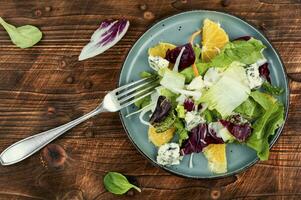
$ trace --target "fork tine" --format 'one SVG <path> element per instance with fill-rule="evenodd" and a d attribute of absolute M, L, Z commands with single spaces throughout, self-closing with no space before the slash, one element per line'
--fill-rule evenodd
<path fill-rule="evenodd" d="M 125 103 L 126 104 L 120 105 L 121 107 L 121 109 L 130 105 L 143 98 L 147 96 L 152 94 L 154 91 L 151 91 L 141 96 L 130 101 Z"/>
<path fill-rule="evenodd" d="M 143 89 L 143 87 L 151 84 L 158 80 L 159 79 L 154 79 L 152 80 L 151 80 L 147 82 L 137 85 L 137 86 L 130 89 L 124 91 L 117 95 L 115 96 L 118 98 L 122 98 L 122 97 L 131 93 L 139 89 Z"/>
<path fill-rule="evenodd" d="M 119 99 L 119 102 L 122 103 L 126 101 L 139 95 L 144 93 L 157 87 L 159 84 L 153 84 L 143 89 L 129 95 L 130 96 L 126 96 L 124 97 Z"/>
<path fill-rule="evenodd" d="M 141 79 L 137 81 L 129 83 L 130 84 L 127 84 L 115 89 L 115 90 L 112 91 L 114 92 L 119 92 L 123 90 L 136 84 L 140 83 L 144 81 L 151 80 L 153 79 L 153 77 L 149 77 L 147 78 Z"/>

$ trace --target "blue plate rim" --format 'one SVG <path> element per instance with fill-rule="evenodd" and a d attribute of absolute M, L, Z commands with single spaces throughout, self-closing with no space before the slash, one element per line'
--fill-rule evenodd
<path fill-rule="evenodd" d="M 284 72 L 285 83 L 286 91 L 287 91 L 286 96 L 286 107 L 285 111 L 284 124 L 280 127 L 279 127 L 270 144 L 269 148 L 271 149 L 272 147 L 277 141 L 282 133 L 283 129 L 287 122 L 288 115 L 290 103 L 290 92 L 289 81 L 284 63 L 280 56 L 279 52 L 273 45 L 266 35 L 261 30 L 257 29 L 255 25 L 236 15 L 221 11 L 201 9 L 202 10 L 191 10 L 182 12 L 172 15 L 156 20 L 153 24 L 148 27 L 146 31 L 142 32 L 134 44 L 127 53 L 123 62 L 123 64 L 119 74 L 118 82 L 118 86 L 121 86 L 121 75 L 123 74 L 125 66 L 124 66 L 129 54 L 131 53 L 134 48 L 139 42 L 141 40 L 142 36 L 149 32 L 151 28 L 168 19 L 182 15 L 185 15 L 191 13 L 208 12 L 215 13 L 231 17 L 242 22 L 243 23 L 249 26 L 259 33 L 268 43 L 272 48 L 280 62 L 282 68 Z M 246 165 L 238 169 L 231 172 L 228 172 L 224 174 L 216 174 L 209 176 L 193 176 L 179 173 L 171 169 L 164 166 L 160 165 L 155 162 L 147 155 L 140 149 L 134 140 L 130 135 L 122 116 L 121 112 L 119 112 L 119 116 L 123 127 L 127 135 L 131 142 L 138 151 L 154 166 L 164 170 L 179 177 L 185 178 L 207 180 L 217 179 L 224 178 L 235 175 L 242 172 L 248 170 L 252 166 L 259 161 L 259 158 L 257 157 Z"/>

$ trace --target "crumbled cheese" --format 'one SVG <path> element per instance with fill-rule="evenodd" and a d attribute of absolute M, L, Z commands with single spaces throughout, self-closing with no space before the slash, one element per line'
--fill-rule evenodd
<path fill-rule="evenodd" d="M 204 118 L 201 117 L 199 112 L 193 111 L 189 112 L 187 112 L 185 116 L 186 128 L 189 131 L 198 125 L 198 124 L 203 123 L 205 122 Z"/>
<path fill-rule="evenodd" d="M 263 80 L 260 75 L 259 70 L 259 64 L 258 66 L 255 62 L 254 64 L 251 64 L 250 67 L 246 68 L 246 74 L 247 76 L 250 89 L 256 88 L 262 85 L 263 84 Z"/>
<path fill-rule="evenodd" d="M 179 144 L 175 143 L 167 143 L 159 147 L 157 158 L 157 160 L 158 164 L 163 165 L 176 165 L 180 164 L 181 157 L 180 154 L 180 149 Z"/>
<path fill-rule="evenodd" d="M 206 87 L 210 87 L 214 84 L 220 79 L 221 75 L 216 68 L 209 68 L 204 76 L 204 84 Z"/>
<path fill-rule="evenodd" d="M 169 61 L 159 56 L 150 56 L 149 55 L 148 60 L 150 67 L 156 71 L 161 70 L 159 69 L 167 68 L 169 65 Z"/>

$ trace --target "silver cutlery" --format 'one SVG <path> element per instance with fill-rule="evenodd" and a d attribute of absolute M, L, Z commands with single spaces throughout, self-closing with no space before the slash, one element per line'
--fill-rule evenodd
<path fill-rule="evenodd" d="M 95 109 L 88 113 L 70 122 L 49 130 L 26 138 L 13 144 L 4 150 L 0 155 L 0 163 L 3 165 L 9 165 L 14 164 L 23 160 L 34 154 L 52 141 L 60 136 L 67 131 L 86 120 L 90 118 L 103 112 L 116 112 L 153 93 L 155 89 L 159 84 L 156 78 L 151 77 L 139 80 L 120 87 L 106 94 L 102 102 Z"/>

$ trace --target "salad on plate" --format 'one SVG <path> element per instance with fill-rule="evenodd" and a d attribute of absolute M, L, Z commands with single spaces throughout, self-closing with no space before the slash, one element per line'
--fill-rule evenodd
<path fill-rule="evenodd" d="M 272 84 L 269 70 L 270 66 L 263 53 L 266 47 L 261 41 L 249 36 L 244 36 L 230 41 L 228 36 L 219 23 L 205 18 L 202 29 L 192 34 L 185 44 L 173 44 L 166 42 L 161 42 L 148 49 L 148 61 L 150 70 L 141 73 L 141 78 L 151 77 L 157 80 L 160 84 L 151 95 L 135 103 L 137 111 L 130 113 L 128 117 L 135 114 L 139 115 L 140 122 L 148 126 L 148 139 L 158 150 L 156 160 L 159 165 L 167 166 L 180 164 L 183 157 L 189 155 L 191 161 L 195 153 L 203 153 L 207 159 L 209 170 L 214 173 L 227 173 L 227 163 L 226 146 L 230 143 L 238 143 L 249 147 L 255 150 L 260 160 L 267 160 L 269 156 L 269 139 L 284 122 L 284 105 L 276 97 L 282 93 L 283 89 Z M 196 37 L 201 37 L 200 44 L 194 41 Z M 191 162 L 188 167 L 193 167 Z"/>

